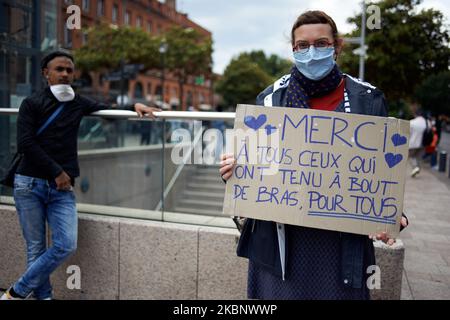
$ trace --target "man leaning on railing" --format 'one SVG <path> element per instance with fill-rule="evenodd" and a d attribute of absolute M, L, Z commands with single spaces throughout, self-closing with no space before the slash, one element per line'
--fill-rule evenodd
<path fill-rule="evenodd" d="M 17 122 L 17 130 L 18 152 L 10 172 L 14 189 L 14 198 L 27 249 L 27 270 L 8 290 L 0 299 L 5 300 L 25 299 L 33 294 L 36 299 L 52 300 L 52 289 L 49 278 L 50 274 L 71 254 L 75 251 L 77 244 L 77 214 L 73 189 L 75 179 L 80 175 L 77 154 L 77 140 L 78 130 L 82 117 L 96 111 L 111 108 L 108 105 L 94 101 L 74 93 L 71 85 L 74 79 L 74 58 L 68 52 L 56 51 L 43 58 L 41 65 L 42 73 L 48 83 L 48 87 L 26 98 L 21 105 Z M 155 119 L 154 113 L 161 110 L 138 103 L 124 108 L 136 111 L 140 117 L 146 116 Z M 46 223 L 47 221 L 52 235 L 52 247 L 46 248 Z"/>

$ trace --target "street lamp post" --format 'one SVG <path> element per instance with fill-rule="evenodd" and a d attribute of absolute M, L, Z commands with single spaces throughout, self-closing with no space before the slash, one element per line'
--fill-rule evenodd
<path fill-rule="evenodd" d="M 164 192 L 165 190 L 165 167 L 164 163 L 165 155 L 165 150 L 166 128 L 166 123 L 164 118 L 162 121 L 162 147 L 161 152 L 162 152 L 161 156 L 162 162 L 161 167 L 162 173 L 162 177 L 161 182 L 162 180 L 161 193 L 161 202 L 162 204 L 161 208 L 162 214 L 162 219 L 164 222 L 165 200 Z M 164 106 L 164 99 L 165 65 L 165 55 L 167 51 L 168 46 L 164 38 L 159 48 L 161 59 L 161 108 L 165 107 Z"/>
<path fill-rule="evenodd" d="M 125 62 L 124 58 L 121 58 L 120 63 L 120 102 L 119 104 L 122 109 L 125 103 L 124 99 L 125 91 L 124 85 L 125 83 L 124 74 L 124 70 Z"/>
<path fill-rule="evenodd" d="M 359 77 L 363 82 L 364 80 L 365 66 L 366 50 L 365 46 L 366 26 L 366 7 L 365 0 L 363 0 L 361 5 L 362 7 L 362 11 L 361 32 L 361 39 L 360 37 L 361 45 L 361 50 L 359 68 Z"/>
<path fill-rule="evenodd" d="M 210 79 L 210 83 L 209 81 L 210 87 L 210 104 L 213 110 L 215 110 L 214 99 L 214 78 L 213 65 L 212 60 L 209 65 Z"/>
<path fill-rule="evenodd" d="M 159 50 L 161 58 L 161 107 L 163 107 L 164 103 L 164 98 L 165 92 L 164 85 L 165 87 L 164 81 L 165 83 L 165 55 L 167 51 L 168 47 L 167 43 L 164 41 L 160 44 Z"/>
<path fill-rule="evenodd" d="M 366 7 L 365 0 L 361 2 L 362 13 L 361 16 L 361 33 L 360 37 L 344 38 L 345 43 L 359 44 L 361 46 L 353 51 L 354 55 L 359 55 L 359 79 L 364 81 L 365 73 L 365 60 L 367 57 L 367 51 L 368 47 L 365 43 L 366 33 Z"/>

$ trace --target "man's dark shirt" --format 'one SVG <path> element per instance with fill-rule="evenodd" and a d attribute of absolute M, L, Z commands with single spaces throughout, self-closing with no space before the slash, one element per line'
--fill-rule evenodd
<path fill-rule="evenodd" d="M 77 139 L 79 126 L 83 116 L 99 110 L 110 109 L 109 105 L 91 100 L 76 94 L 74 100 L 65 103 L 64 108 L 54 121 L 37 137 L 36 134 L 38 130 L 62 103 L 55 98 L 49 87 L 25 98 L 21 105 L 17 122 L 17 134 L 18 152 L 23 153 L 24 157 L 18 168 L 17 173 L 28 176 L 50 180 L 54 180 L 64 170 L 72 179 L 72 183 L 79 174 L 79 169 L 77 151 Z M 127 106 L 126 110 L 134 110 L 134 106 Z"/>

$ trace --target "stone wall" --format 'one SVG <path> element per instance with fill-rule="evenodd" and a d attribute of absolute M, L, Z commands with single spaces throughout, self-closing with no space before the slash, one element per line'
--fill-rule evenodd
<path fill-rule="evenodd" d="M 56 299 L 246 299 L 247 260 L 237 257 L 235 252 L 239 235 L 235 229 L 208 227 L 163 222 L 80 214 L 79 219 L 78 251 L 52 275 L 52 282 Z M 24 243 L 14 208 L 10 206 L 0 206 L 0 242 L 0 288 L 7 288 L 19 277 L 26 264 Z M 81 271 L 81 290 L 68 290 L 66 283 L 71 274 L 65 273 L 70 265 L 77 265 Z"/>
<path fill-rule="evenodd" d="M 242 299 L 246 299 L 247 260 L 235 256 L 239 233 L 234 229 L 126 218 L 112 217 L 88 214 L 79 214 L 79 232 L 77 252 L 53 274 L 52 279 L 56 299 Z M 0 288 L 6 288 L 22 274 L 26 264 L 24 243 L 14 206 L 0 205 Z M 376 248 L 376 258 L 381 270 L 381 290 L 372 291 L 372 299 L 400 299 L 404 251 L 403 244 L 399 241 L 392 249 L 377 243 Z M 81 268 L 81 290 L 68 290 L 67 281 L 70 276 L 66 271 L 72 264 Z"/>

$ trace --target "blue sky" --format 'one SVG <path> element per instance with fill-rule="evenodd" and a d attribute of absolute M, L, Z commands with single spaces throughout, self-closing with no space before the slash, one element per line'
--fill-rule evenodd
<path fill-rule="evenodd" d="M 346 19 L 360 10 L 360 0 L 354 0 L 177 0 L 177 6 L 178 10 L 187 14 L 194 21 L 212 32 L 214 43 L 214 72 L 222 73 L 232 57 L 238 55 L 240 52 L 261 49 L 269 54 L 274 53 L 286 58 L 291 58 L 291 52 L 289 43 L 290 29 L 297 16 L 304 11 L 312 9 L 324 10 L 335 20 L 340 32 L 351 32 L 352 26 L 346 23 Z M 447 23 L 450 23 L 450 0 L 424 0 L 421 7 L 439 9 L 447 16 Z"/>

